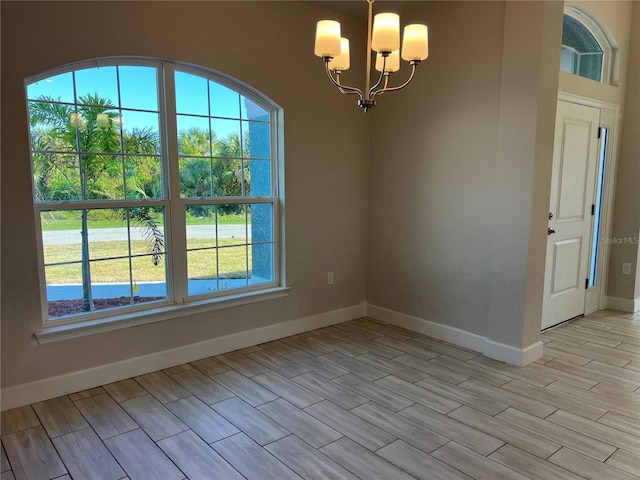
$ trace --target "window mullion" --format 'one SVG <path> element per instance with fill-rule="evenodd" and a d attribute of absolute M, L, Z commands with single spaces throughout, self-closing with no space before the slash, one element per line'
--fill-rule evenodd
<path fill-rule="evenodd" d="M 177 124 L 174 68 L 170 65 L 165 64 L 163 70 L 162 106 L 165 114 L 160 117 L 164 119 L 163 126 L 165 134 L 163 157 L 165 164 L 165 169 L 168 173 L 168 181 L 164 181 L 170 203 L 168 214 L 170 218 L 167 247 L 172 290 L 171 295 L 176 302 L 182 303 L 188 295 L 186 249 L 186 223 L 184 203 L 180 197 L 180 177 L 179 172 Z"/>

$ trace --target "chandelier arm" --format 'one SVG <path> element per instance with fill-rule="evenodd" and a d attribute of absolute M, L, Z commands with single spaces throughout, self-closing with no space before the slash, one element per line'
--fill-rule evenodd
<path fill-rule="evenodd" d="M 377 95 L 382 94 L 386 92 L 397 91 L 407 86 L 411 82 L 414 77 L 416 70 L 417 64 L 420 62 L 416 61 L 411 61 L 412 71 L 407 81 L 401 85 L 393 87 L 387 87 L 385 82 L 385 86 L 381 89 L 374 92 L 373 93 L 371 98 L 373 99 Z"/>
<path fill-rule="evenodd" d="M 385 72 L 386 64 L 388 57 L 383 57 L 383 64 L 382 71 L 379 78 L 375 84 L 368 90 L 368 94 L 369 98 L 373 98 L 371 96 L 374 90 L 382 83 L 383 79 L 385 76 Z"/>
<path fill-rule="evenodd" d="M 364 97 L 361 90 L 359 88 L 342 85 L 339 80 L 339 74 L 337 74 L 337 81 L 333 76 L 329 67 L 329 60 L 325 60 L 325 67 L 327 74 L 329 78 L 336 87 L 338 87 L 339 91 L 344 94 L 358 94 L 361 99 L 365 98 Z"/>

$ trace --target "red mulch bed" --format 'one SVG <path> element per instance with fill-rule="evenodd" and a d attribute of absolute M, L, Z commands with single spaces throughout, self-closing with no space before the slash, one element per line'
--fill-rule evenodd
<path fill-rule="evenodd" d="M 82 306 L 83 302 L 81 298 L 76 300 L 58 300 L 48 302 L 48 306 L 49 318 L 58 317 L 76 314 L 83 312 Z M 131 305 L 131 298 L 125 296 L 116 298 L 96 299 L 93 300 L 95 310 L 99 310 L 104 309 Z M 134 296 L 134 304 L 142 303 L 164 299 L 166 297 L 142 297 Z"/>

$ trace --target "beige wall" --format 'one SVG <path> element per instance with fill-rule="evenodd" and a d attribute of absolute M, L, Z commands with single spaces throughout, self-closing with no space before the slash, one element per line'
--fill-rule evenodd
<path fill-rule="evenodd" d="M 429 2 L 412 13 L 425 15 L 431 25 L 431 56 L 420 69 L 414 86 L 382 106 L 371 118 L 371 156 L 368 302 L 387 308 L 469 332 L 520 349 L 539 340 L 546 222 L 540 212 L 547 210 L 558 71 L 562 5 L 556 2 Z"/>
<path fill-rule="evenodd" d="M 365 298 L 368 153 L 367 142 L 368 120 L 348 99 L 338 95 L 326 79 L 321 60 L 313 55 L 313 38 L 316 19 L 327 14 L 316 8 L 291 2 L 105 2 L 2 2 L 2 267 L 2 387 L 6 387 L 139 356 L 258 327 L 360 304 Z M 286 278 L 292 289 L 289 297 L 40 346 L 32 335 L 41 328 L 40 298 L 23 79 L 70 62 L 112 55 L 137 55 L 172 59 L 204 66 L 226 73 L 260 90 L 285 110 L 286 242 Z M 364 35 L 358 22 L 346 19 L 345 29 L 353 35 Z M 326 271 L 335 271 L 335 286 L 326 286 Z M 354 69 L 363 65 L 356 59 Z"/>
<path fill-rule="evenodd" d="M 631 14 L 631 31 L 629 55 L 626 98 L 623 104 L 623 112 L 621 138 L 618 162 L 618 170 L 615 197 L 615 212 L 612 236 L 623 239 L 628 238 L 633 240 L 629 243 L 616 243 L 612 245 L 611 250 L 608 292 L 609 296 L 629 301 L 637 299 L 640 304 L 640 269 L 638 265 L 640 258 L 640 249 L 636 239 L 640 236 L 640 71 L 640 3 L 634 2 Z M 622 275 L 622 262 L 632 263 L 632 275 Z"/>
<path fill-rule="evenodd" d="M 410 13 L 411 19 L 426 19 L 430 29 L 430 57 L 420 65 L 414 83 L 406 90 L 381 97 L 376 108 L 371 114 L 368 272 L 367 299 L 375 305 L 421 318 L 443 323 L 480 335 L 485 333 L 490 286 L 487 277 L 490 266 L 489 250 L 498 134 L 504 4 L 492 2 L 428 2 Z"/>

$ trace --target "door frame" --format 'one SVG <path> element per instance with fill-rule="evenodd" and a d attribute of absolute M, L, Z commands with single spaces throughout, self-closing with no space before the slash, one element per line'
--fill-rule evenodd
<path fill-rule="evenodd" d="M 616 183 L 617 165 L 620 137 L 620 106 L 595 99 L 560 91 L 556 100 L 595 108 L 600 110 L 600 127 L 608 129 L 609 141 L 606 153 L 602 202 L 602 209 L 600 217 L 600 226 L 598 243 L 600 247 L 596 270 L 596 286 L 586 290 L 584 311 L 585 315 L 607 308 L 608 304 L 607 290 L 610 255 L 610 244 L 602 239 L 610 238 L 613 229 L 614 197 Z M 594 227 L 592 219 L 590 243 L 592 245 Z M 589 263 L 590 265 L 592 251 L 590 248 Z"/>

